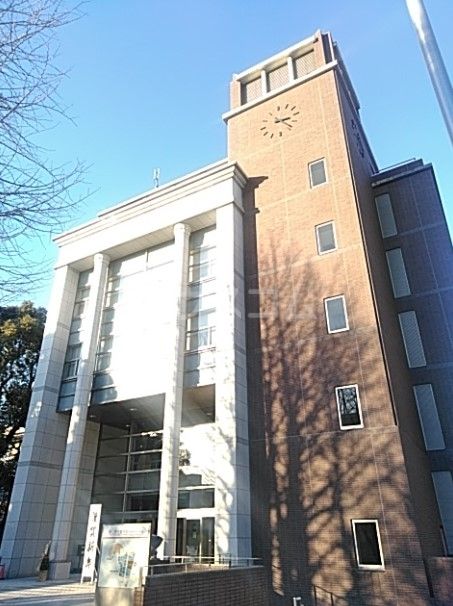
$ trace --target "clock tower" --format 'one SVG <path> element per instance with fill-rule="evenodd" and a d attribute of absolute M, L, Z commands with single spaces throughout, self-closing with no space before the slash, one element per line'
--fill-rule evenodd
<path fill-rule="evenodd" d="M 300 597 L 303 604 L 328 603 L 337 595 L 350 604 L 396 604 L 398 594 L 404 603 L 427 604 L 429 599 L 423 558 L 441 551 L 437 520 L 416 497 L 422 490 L 433 501 L 431 481 L 410 388 L 388 280 L 371 183 L 378 170 L 361 124 L 358 102 L 338 50 L 329 34 L 318 33 L 234 77 L 231 83 L 231 109 L 223 115 L 228 127 L 228 160 L 237 162 L 248 177 L 244 206 L 248 378 L 251 455 L 253 555 L 263 558 L 270 572 L 276 603 L 289 604 L 289 598 Z M 437 511 L 435 501 L 429 503 L 431 512 Z"/>

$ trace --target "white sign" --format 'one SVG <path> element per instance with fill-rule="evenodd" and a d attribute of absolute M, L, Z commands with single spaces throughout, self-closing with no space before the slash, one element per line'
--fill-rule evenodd
<path fill-rule="evenodd" d="M 151 528 L 149 523 L 123 523 L 125 524 L 103 525 L 102 538 L 120 538 L 124 537 L 131 538 L 149 538 L 151 535 Z"/>
<path fill-rule="evenodd" d="M 88 578 L 93 583 L 95 572 L 95 568 L 98 538 L 100 524 L 102 505 L 100 504 L 91 504 L 90 506 L 89 513 L 84 552 L 84 556 L 81 577 L 81 583 Z"/>
<path fill-rule="evenodd" d="M 140 586 L 142 568 L 148 567 L 151 530 L 151 524 L 135 523 L 135 524 L 104 525 L 102 532 L 98 587 L 124 587 L 131 588 Z"/>

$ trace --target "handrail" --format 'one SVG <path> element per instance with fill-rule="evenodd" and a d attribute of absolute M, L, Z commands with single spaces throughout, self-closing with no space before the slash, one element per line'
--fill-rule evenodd
<path fill-rule="evenodd" d="M 217 557 L 201 556 L 173 556 L 157 563 L 142 567 L 141 572 L 141 576 L 143 581 L 146 576 L 151 576 L 161 574 L 169 574 L 177 572 L 191 572 L 198 567 L 209 568 L 213 567 L 230 568 L 246 568 L 262 564 L 262 558 L 234 557 L 226 555 Z"/>

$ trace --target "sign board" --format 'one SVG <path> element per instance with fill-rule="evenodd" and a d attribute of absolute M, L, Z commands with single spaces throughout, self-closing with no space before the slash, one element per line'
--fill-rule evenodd
<path fill-rule="evenodd" d="M 142 568 L 147 567 L 149 562 L 149 553 L 151 533 L 151 523 L 130 523 L 129 524 L 103 525 L 101 544 L 101 551 L 98 583 L 98 587 L 118 587 L 133 588 L 140 586 Z"/>
<path fill-rule="evenodd" d="M 90 506 L 88 520 L 85 544 L 82 570 L 81 577 L 81 583 L 88 578 L 93 583 L 95 572 L 96 556 L 101 515 L 102 505 L 100 504 L 91 504 Z"/>

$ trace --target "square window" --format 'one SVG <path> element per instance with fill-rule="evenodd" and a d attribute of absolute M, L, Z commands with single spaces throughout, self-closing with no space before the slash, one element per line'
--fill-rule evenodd
<path fill-rule="evenodd" d="M 75 380 L 70 380 L 62 382 L 60 389 L 60 397 L 72 396 L 75 394 L 76 386 L 76 380 L 74 379 Z"/>
<path fill-rule="evenodd" d="M 70 360 L 72 361 L 67 361 L 64 363 L 63 374 L 63 380 L 76 377 L 77 375 L 79 364 L 79 360 Z"/>
<path fill-rule="evenodd" d="M 378 520 L 352 520 L 352 524 L 357 563 L 360 569 L 377 570 L 384 570 L 384 562 L 380 537 Z"/>
<path fill-rule="evenodd" d="M 363 425 L 358 385 L 348 385 L 348 386 L 335 387 L 336 398 L 340 424 L 341 429 L 359 428 L 364 426 Z"/>
<path fill-rule="evenodd" d="M 324 300 L 327 325 L 328 332 L 331 333 L 339 332 L 349 330 L 348 320 L 346 310 L 345 299 L 343 295 L 330 298 Z"/>
<path fill-rule="evenodd" d="M 310 185 L 312 189 L 313 188 L 327 182 L 327 178 L 324 158 L 316 161 L 309 164 Z"/>
<path fill-rule="evenodd" d="M 324 254 L 336 250 L 337 246 L 334 226 L 334 222 L 332 221 L 315 227 L 316 235 L 317 242 L 318 254 Z"/>

